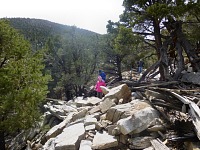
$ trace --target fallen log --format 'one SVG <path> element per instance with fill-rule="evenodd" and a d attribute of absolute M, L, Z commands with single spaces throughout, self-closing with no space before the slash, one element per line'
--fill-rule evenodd
<path fill-rule="evenodd" d="M 188 105 L 189 107 L 188 112 L 190 116 L 192 119 L 192 121 L 195 127 L 196 134 L 200 141 L 200 110 L 198 106 L 199 105 L 197 105 L 193 102 L 185 98 L 178 94 L 167 89 L 161 89 L 166 91 L 170 92 L 168 93 L 174 96 L 184 104 L 183 106 Z M 186 111 L 188 110 L 183 110 Z"/>
<path fill-rule="evenodd" d="M 150 141 L 155 150 L 171 150 L 164 144 L 163 144 L 162 140 L 161 142 L 158 138 Z"/>
<path fill-rule="evenodd" d="M 157 102 L 160 101 L 159 104 L 160 102 L 164 103 L 164 105 L 166 104 L 172 108 L 176 110 L 181 111 L 181 110 L 183 103 L 175 98 L 173 97 L 175 96 L 169 95 L 167 91 L 160 90 L 160 88 L 149 88 L 151 89 L 146 89 L 145 91 L 145 95 L 148 100 L 149 98 L 149 102 L 150 100 L 154 106 L 156 101 Z"/>
<path fill-rule="evenodd" d="M 158 99 L 154 99 L 153 101 L 152 99 L 152 104 L 155 105 L 168 108 L 170 109 L 174 109 L 175 110 L 181 111 L 181 107 L 180 109 L 179 107 L 169 103 L 164 102 Z"/>
<path fill-rule="evenodd" d="M 162 88 L 158 87 L 160 88 L 154 87 L 148 87 L 151 89 L 155 90 L 159 89 L 160 90 L 167 91 L 176 92 L 178 94 L 189 94 L 190 95 L 196 93 L 200 93 L 200 89 L 170 89 Z M 176 80 L 175 82 L 177 82 Z"/>
<path fill-rule="evenodd" d="M 139 83 L 144 80 L 148 73 L 149 74 L 152 70 L 156 70 L 159 66 L 161 62 L 161 59 L 159 59 L 159 60 L 147 69 L 143 74 L 138 81 Z"/>
<path fill-rule="evenodd" d="M 172 81 L 170 82 L 166 82 L 155 84 L 150 84 L 142 86 L 136 87 L 132 87 L 132 89 L 136 90 L 137 89 L 146 88 L 160 86 L 166 86 L 172 84 L 176 84 L 179 82 L 177 81 Z"/>

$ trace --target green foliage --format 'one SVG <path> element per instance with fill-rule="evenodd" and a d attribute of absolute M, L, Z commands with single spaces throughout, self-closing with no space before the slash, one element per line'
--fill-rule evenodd
<path fill-rule="evenodd" d="M 26 40 L 30 41 L 31 45 L 33 50 L 38 50 L 44 48 L 46 43 L 49 38 L 59 35 L 59 36 L 63 36 L 64 35 L 69 37 L 70 36 L 71 28 L 73 27 L 69 26 L 60 24 L 52 22 L 45 20 L 39 19 L 21 18 L 6 18 L 10 23 L 10 25 L 16 29 L 22 34 L 23 34 Z M 87 36 L 94 35 L 97 33 L 77 28 L 77 33 L 87 37 Z"/>
<path fill-rule="evenodd" d="M 170 8 L 167 4 L 158 3 L 154 3 L 156 4 L 149 6 L 146 10 L 147 14 L 151 15 L 153 17 L 157 18 L 161 18 L 161 19 L 169 14 L 170 10 L 171 6 Z"/>
<path fill-rule="evenodd" d="M 64 92 L 67 97 L 72 98 L 72 95 L 77 93 L 79 91 L 77 89 L 90 81 L 96 68 L 98 64 L 102 64 L 102 60 L 98 59 L 102 56 L 102 51 L 104 48 L 102 42 L 102 36 L 93 32 L 78 28 L 74 26 L 68 26 L 59 24 L 44 20 L 36 19 L 14 18 L 9 19 L 11 25 L 15 28 L 19 30 L 25 37 L 27 39 L 31 42 L 33 50 L 38 50 L 38 48 L 46 48 L 45 63 L 45 70 L 51 73 L 53 80 L 49 82 L 48 87 L 51 92 L 47 96 L 54 98 L 61 98 Z"/>
<path fill-rule="evenodd" d="M 197 43 L 199 43 L 200 35 L 199 31 L 200 25 L 200 3 L 190 3 L 186 6 L 188 9 L 188 13 L 183 16 L 185 17 L 182 17 L 182 21 L 183 20 L 188 23 L 183 24 L 183 29 L 184 33 L 185 33 L 192 44 L 194 46 L 196 46 Z"/>
<path fill-rule="evenodd" d="M 120 24 L 117 22 L 113 22 L 110 20 L 109 19 L 107 26 L 106 24 L 107 31 L 108 33 L 117 34 L 118 33 L 118 29 Z"/>
<path fill-rule="evenodd" d="M 96 68 L 100 54 L 101 54 L 100 49 L 101 48 L 100 43 L 99 35 L 90 35 L 80 34 L 78 29 L 74 26 L 65 34 L 51 38 L 47 43 L 47 47 L 48 51 L 46 62 L 47 66 L 52 66 L 47 68 L 50 69 L 54 81 L 52 81 L 51 93 L 51 97 L 60 98 L 65 95 L 68 99 L 72 98 L 71 95 L 82 95 L 83 86 L 87 84 L 91 79 Z"/>
<path fill-rule="evenodd" d="M 110 21 L 109 20 L 107 27 L 109 31 L 109 33 L 107 37 L 108 39 L 107 47 L 109 47 L 105 53 L 106 54 L 109 65 L 107 63 L 107 68 L 114 70 L 115 73 L 117 73 L 118 79 L 121 80 L 122 78 L 121 72 L 126 69 L 128 68 L 129 69 L 132 67 L 136 57 L 138 54 L 138 46 L 141 41 L 142 40 L 140 36 L 136 35 L 132 32 L 132 29 L 123 25 L 121 25 L 118 23 L 114 23 Z M 113 65 L 110 64 L 112 63 Z"/>
<path fill-rule="evenodd" d="M 12 28 L 4 20 L 0 20 L 0 77 L 1 75 L 0 82 L 0 127 L 1 131 L 8 132 L 14 132 L 19 129 L 29 128 L 38 120 L 39 116 L 38 105 L 44 100 L 47 93 L 47 83 L 50 78 L 42 74 L 42 70 L 44 69 L 44 65 L 42 63 L 43 57 L 42 53 L 32 53 L 29 43 L 19 34 Z"/>
<path fill-rule="evenodd" d="M 120 16 L 120 21 L 125 25 L 128 27 L 132 27 L 136 34 L 137 33 L 138 33 L 143 36 L 145 40 L 144 41 L 154 48 L 158 54 L 158 58 L 159 56 L 159 51 L 158 49 L 162 46 L 162 42 L 167 38 L 162 38 L 165 37 L 170 34 L 168 33 L 166 34 L 165 30 L 163 27 L 162 21 L 165 22 L 169 21 L 170 22 L 181 20 L 184 22 L 191 22 L 186 25 L 183 26 L 189 28 L 184 28 L 186 34 L 191 33 L 190 36 L 191 39 L 196 40 L 198 39 L 198 32 L 196 32 L 198 28 L 199 16 L 199 11 L 200 5 L 198 1 L 194 0 L 182 0 L 170 1 L 162 0 L 158 2 L 159 1 L 141 0 L 124 0 L 123 5 L 125 9 L 124 13 Z M 148 41 L 154 41 L 151 39 L 157 39 L 153 42 L 148 43 L 150 42 Z M 161 33 L 165 33 L 163 36 Z"/>
<path fill-rule="evenodd" d="M 138 35 L 136 38 L 132 32 L 131 28 L 127 28 L 123 26 L 120 26 L 119 29 L 119 33 L 118 33 L 116 38 L 114 40 L 114 49 L 117 55 L 121 55 L 119 56 L 123 57 L 130 54 L 131 53 L 138 42 L 139 40 Z"/>

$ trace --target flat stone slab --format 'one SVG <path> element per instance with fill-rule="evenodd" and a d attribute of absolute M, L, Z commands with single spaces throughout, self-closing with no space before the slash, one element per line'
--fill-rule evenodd
<path fill-rule="evenodd" d="M 80 146 L 79 150 L 92 150 L 91 145 L 92 147 L 92 142 L 88 140 L 82 140 Z"/>
<path fill-rule="evenodd" d="M 95 124 L 91 125 L 89 125 L 85 126 L 85 130 L 87 131 L 91 130 L 95 130 Z"/>
<path fill-rule="evenodd" d="M 90 104 L 95 105 L 101 102 L 103 100 L 97 97 L 88 97 L 87 102 Z"/>
<path fill-rule="evenodd" d="M 94 137 L 92 147 L 92 149 L 105 149 L 114 147 L 118 146 L 118 142 L 116 138 L 114 136 L 110 135 L 106 132 L 105 131 L 102 133 L 97 132 L 95 136 Z"/>
<path fill-rule="evenodd" d="M 45 136 L 47 140 L 51 138 L 53 138 L 60 134 L 60 132 L 61 134 L 63 130 L 68 123 L 70 123 L 71 120 L 74 113 L 69 113 L 69 114 L 64 121 L 50 129 L 46 134 Z"/>
<path fill-rule="evenodd" d="M 75 124 L 68 127 L 64 129 L 62 133 L 55 138 L 55 150 L 64 150 L 62 149 L 71 150 L 77 150 L 79 147 L 80 141 L 84 138 L 85 132 L 84 124 L 82 123 L 77 123 L 79 124 Z"/>

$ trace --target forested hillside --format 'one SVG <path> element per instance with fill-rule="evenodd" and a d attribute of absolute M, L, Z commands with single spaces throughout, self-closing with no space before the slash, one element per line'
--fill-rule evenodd
<path fill-rule="evenodd" d="M 71 99 L 75 96 L 82 95 L 86 85 L 93 79 L 93 75 L 96 76 L 96 71 L 100 66 L 102 59 L 99 58 L 102 56 L 101 52 L 104 48 L 105 42 L 103 42 L 104 36 L 93 32 L 78 28 L 75 26 L 69 26 L 51 22 L 46 20 L 22 18 L 6 18 L 11 23 L 9 24 L 23 34 L 26 39 L 31 43 L 33 51 L 45 50 L 45 60 L 44 58 L 45 66 L 45 71 L 50 73 L 52 77 L 52 81 L 49 84 L 49 91 L 48 97 L 62 99 Z"/>
<path fill-rule="evenodd" d="M 48 38 L 53 36 L 60 35 L 69 34 L 69 33 L 72 29 L 75 26 L 70 26 L 56 23 L 45 20 L 39 19 L 21 18 L 6 18 L 10 23 L 10 25 L 16 29 L 25 36 L 25 38 L 31 42 L 33 46 L 34 49 L 39 49 L 43 47 Z M 87 38 L 88 37 L 96 34 L 98 34 L 91 31 L 86 30 L 78 28 L 77 27 L 76 32 L 79 34 Z"/>

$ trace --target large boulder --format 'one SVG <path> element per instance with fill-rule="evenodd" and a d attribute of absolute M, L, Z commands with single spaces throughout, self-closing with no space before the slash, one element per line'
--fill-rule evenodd
<path fill-rule="evenodd" d="M 122 119 L 120 119 L 117 123 L 119 130 L 120 128 L 121 133 L 125 135 L 130 134 L 134 134 L 139 133 L 143 131 L 149 127 L 149 125 L 150 127 L 155 119 L 156 122 L 156 118 L 159 118 L 159 114 L 156 110 L 151 107 L 146 107 L 146 108 L 139 110 L 135 112 L 130 116 L 126 118 Z"/>
<path fill-rule="evenodd" d="M 124 112 L 131 112 L 129 111 L 133 109 L 133 105 L 132 107 L 131 103 L 127 103 L 125 104 L 117 105 L 113 107 L 112 107 L 107 111 L 106 115 L 106 119 L 114 123 L 121 119 L 122 115 L 126 113 Z M 126 116 L 127 117 L 130 115 Z"/>
<path fill-rule="evenodd" d="M 122 99 L 122 103 L 126 103 L 131 101 L 131 91 L 127 85 L 125 84 L 121 84 L 123 85 L 120 85 L 109 90 L 109 93 L 105 95 L 104 99 L 113 99 L 117 98 L 118 102 L 119 102 L 120 99 Z"/>
<path fill-rule="evenodd" d="M 81 140 L 83 140 L 85 134 L 85 130 L 84 125 L 83 123 L 76 123 L 78 124 L 74 124 L 64 129 L 62 133 L 55 138 L 55 150 L 61 150 L 65 149 L 70 150 L 77 150 L 79 147 Z"/>
<path fill-rule="evenodd" d="M 72 112 L 76 112 L 78 111 L 74 108 L 70 106 L 64 105 L 52 105 L 48 104 L 50 105 L 44 105 L 44 106 L 51 114 L 52 115 L 61 120 L 64 120 L 65 118 L 68 114 L 68 113 Z"/>
<path fill-rule="evenodd" d="M 78 112 L 76 113 L 72 116 L 72 120 L 75 121 L 79 119 L 84 118 L 88 112 L 88 110 L 84 108 L 82 109 Z"/>
<path fill-rule="evenodd" d="M 94 97 L 89 97 L 86 99 L 78 99 L 74 102 L 77 107 L 92 106 L 97 104 L 101 102 L 103 100 L 97 97 L 92 96 Z"/>
<path fill-rule="evenodd" d="M 107 111 L 106 115 L 106 119 L 114 123 L 121 119 L 126 118 L 143 109 L 147 107 L 151 107 L 151 105 L 146 101 L 136 100 L 134 100 L 130 102 L 129 103 L 117 105 L 113 107 L 112 107 Z"/>
<path fill-rule="evenodd" d="M 104 113 L 111 108 L 111 107 L 116 105 L 115 102 L 112 102 L 114 101 L 108 98 L 106 98 L 100 105 L 101 112 Z"/>

